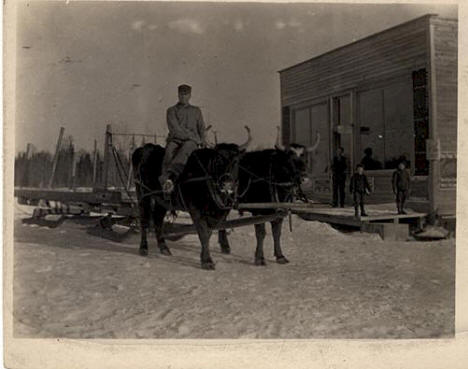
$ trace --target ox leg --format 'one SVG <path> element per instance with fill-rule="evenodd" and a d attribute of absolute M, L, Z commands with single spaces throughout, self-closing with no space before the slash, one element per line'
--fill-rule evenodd
<path fill-rule="evenodd" d="M 219 242 L 222 253 L 226 254 L 230 254 L 231 250 L 228 238 L 227 239 L 227 234 L 226 230 L 220 230 L 218 233 L 218 242 Z"/>
<path fill-rule="evenodd" d="M 167 245 L 166 244 L 164 237 L 162 235 L 164 218 L 167 211 L 163 208 L 158 206 L 155 206 L 153 213 L 153 218 L 155 230 L 155 233 L 159 249 L 161 254 L 169 256 L 172 255 Z"/>
<path fill-rule="evenodd" d="M 265 223 L 260 223 L 262 224 L 255 224 L 255 230 L 257 243 L 255 255 L 255 265 L 266 265 L 265 258 L 264 259 L 263 245 L 266 233 L 265 227 Z"/>
<path fill-rule="evenodd" d="M 140 222 L 141 240 L 140 238 L 139 254 L 143 256 L 147 256 L 148 254 L 147 232 L 149 227 L 149 222 L 151 214 L 151 207 L 150 198 L 146 197 L 139 201 Z"/>
<path fill-rule="evenodd" d="M 202 269 L 211 270 L 215 270 L 215 265 L 210 255 L 209 247 L 209 243 L 212 231 L 208 225 L 208 223 L 206 219 L 202 217 L 200 213 L 196 210 L 192 209 L 190 212 L 192 219 L 197 231 L 201 244 L 201 254 L 200 256 Z"/>
<path fill-rule="evenodd" d="M 285 264 L 289 262 L 287 258 L 282 254 L 281 245 L 281 241 L 280 243 L 281 236 L 283 219 L 282 218 L 271 222 L 272 231 L 274 244 L 274 254 L 278 263 L 281 264 Z"/>

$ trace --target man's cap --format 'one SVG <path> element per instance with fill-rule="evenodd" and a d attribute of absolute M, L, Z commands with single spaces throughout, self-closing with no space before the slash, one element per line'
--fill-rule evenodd
<path fill-rule="evenodd" d="M 188 85 L 184 84 L 179 86 L 178 87 L 178 92 L 181 94 L 187 94 L 191 93 L 192 87 Z"/>

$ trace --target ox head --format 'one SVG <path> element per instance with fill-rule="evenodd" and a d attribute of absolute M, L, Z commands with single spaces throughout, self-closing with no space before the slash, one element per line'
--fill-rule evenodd
<path fill-rule="evenodd" d="M 295 143 L 290 144 L 289 148 L 285 148 L 280 142 L 280 129 L 281 128 L 277 127 L 277 135 L 275 147 L 277 151 L 283 152 L 286 157 L 287 164 L 285 167 L 289 168 L 288 170 L 290 178 L 294 183 L 296 190 L 300 190 L 300 186 L 307 179 L 306 172 L 307 167 L 306 164 L 306 156 L 310 153 L 316 150 L 320 142 L 320 135 L 317 131 L 316 139 L 315 143 L 311 146 L 307 146 Z"/>
<path fill-rule="evenodd" d="M 215 179 L 218 191 L 225 196 L 235 198 L 238 180 L 239 162 L 241 157 L 245 152 L 252 140 L 250 129 L 247 125 L 245 127 L 248 137 L 246 141 L 241 145 L 224 143 L 216 144 L 213 148 L 216 154 L 215 160 L 213 160 L 212 173 L 215 173 Z"/>

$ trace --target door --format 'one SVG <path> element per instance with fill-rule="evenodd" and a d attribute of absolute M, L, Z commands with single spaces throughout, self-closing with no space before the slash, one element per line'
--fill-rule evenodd
<path fill-rule="evenodd" d="M 333 128 L 333 133 L 330 157 L 333 157 L 339 147 L 343 148 L 345 157 L 347 158 L 348 166 L 353 166 L 353 133 L 352 122 L 351 99 L 351 95 L 349 94 L 348 94 L 332 98 L 333 108 L 332 112 Z"/>
<path fill-rule="evenodd" d="M 412 88 L 411 81 L 402 81 L 388 86 L 384 88 L 384 110 L 385 132 L 385 140 L 384 144 L 385 152 L 385 161 L 384 166 L 387 170 L 397 168 L 399 160 L 404 157 L 411 167 L 414 167 L 414 148 L 413 107 Z"/>
<path fill-rule="evenodd" d="M 362 92 L 358 94 L 359 118 L 359 132 L 358 132 L 360 152 L 357 153 L 359 163 L 364 156 L 364 151 L 370 148 L 372 151 L 372 158 L 379 164 L 374 167 L 383 167 L 384 153 L 384 139 L 385 135 L 384 122 L 383 99 L 383 89 L 375 89 Z"/>
<path fill-rule="evenodd" d="M 321 134 L 319 144 L 316 150 L 308 155 L 311 165 L 310 167 L 312 176 L 316 177 L 327 176 L 330 168 L 329 143 L 330 139 L 328 105 L 327 102 L 311 106 L 311 132 L 309 139 L 310 145 L 313 145 L 316 141 L 317 133 Z"/>
<path fill-rule="evenodd" d="M 362 160 L 365 155 L 365 151 L 370 148 L 372 152 L 372 160 L 367 160 L 371 165 L 368 169 L 394 169 L 403 157 L 410 163 L 414 163 L 414 143 L 412 87 L 410 80 L 402 80 L 382 87 L 358 93 L 358 123 L 359 127 L 358 136 L 359 144 L 358 161 Z"/>

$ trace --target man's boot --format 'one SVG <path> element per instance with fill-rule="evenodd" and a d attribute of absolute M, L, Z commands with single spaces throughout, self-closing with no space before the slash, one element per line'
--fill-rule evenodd
<path fill-rule="evenodd" d="M 406 215 L 407 213 L 404 209 L 404 202 L 402 202 L 400 206 L 400 210 L 401 214 Z"/>
<path fill-rule="evenodd" d="M 361 217 L 366 216 L 368 216 L 364 209 L 364 206 L 361 202 Z"/>
<path fill-rule="evenodd" d="M 174 190 L 174 184 L 172 180 L 171 179 L 167 179 L 163 184 L 162 188 L 164 193 L 169 194 Z"/>

